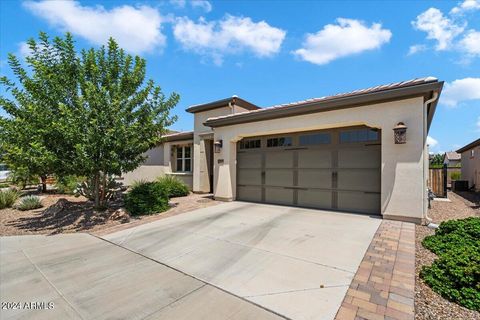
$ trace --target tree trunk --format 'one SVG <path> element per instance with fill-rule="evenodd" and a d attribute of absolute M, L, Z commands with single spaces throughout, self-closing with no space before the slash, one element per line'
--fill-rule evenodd
<path fill-rule="evenodd" d="M 41 178 L 42 189 L 42 193 L 46 193 L 47 191 L 47 177 L 46 175 L 42 175 Z"/>
<path fill-rule="evenodd" d="M 95 208 L 99 208 L 100 206 L 100 190 L 99 186 L 100 182 L 99 172 L 96 172 L 94 176 L 93 182 L 94 184 L 93 188 L 94 196 L 94 202 Z"/>

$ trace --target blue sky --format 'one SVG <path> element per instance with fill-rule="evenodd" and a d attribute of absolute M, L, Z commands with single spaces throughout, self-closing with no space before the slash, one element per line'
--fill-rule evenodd
<path fill-rule="evenodd" d="M 190 130 L 193 126 L 193 116 L 183 110 L 190 105 L 237 95 L 260 106 L 266 106 L 334 94 L 386 83 L 427 76 L 433 76 L 445 81 L 446 85 L 430 131 L 431 150 L 437 152 L 457 149 L 480 136 L 480 0 L 451 1 L 184 1 L 0 1 L 0 60 L 1 74 L 12 77 L 6 61 L 9 52 L 22 56 L 28 53 L 24 45 L 25 41 L 43 31 L 53 36 L 69 31 L 73 33 L 79 48 L 99 46 L 111 35 L 126 49 L 147 59 L 148 76 L 160 84 L 166 94 L 175 91 L 181 95 L 181 100 L 173 112 L 180 117 L 172 128 L 178 130 Z"/>

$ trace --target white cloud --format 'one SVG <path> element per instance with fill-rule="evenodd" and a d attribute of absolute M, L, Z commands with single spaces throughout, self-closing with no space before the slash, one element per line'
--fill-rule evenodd
<path fill-rule="evenodd" d="M 29 45 L 28 46 L 27 42 L 20 42 L 18 45 L 19 49 L 18 49 L 20 54 L 22 57 L 26 57 L 30 55 L 31 51 Z"/>
<path fill-rule="evenodd" d="M 432 137 L 431 136 L 427 136 L 427 144 L 430 148 L 434 148 L 435 147 L 438 145 L 438 141 Z"/>
<path fill-rule="evenodd" d="M 467 11 L 471 11 L 478 10 L 480 9 L 480 0 L 464 0 L 460 5 L 453 8 L 450 12 L 452 14 L 461 14 Z"/>
<path fill-rule="evenodd" d="M 464 27 L 457 24 L 445 16 L 443 14 L 439 9 L 433 8 L 429 8 L 428 10 L 420 14 L 412 24 L 416 29 L 427 33 L 427 39 L 435 40 L 437 41 L 436 50 L 446 50 L 451 48 L 453 39 L 464 31 Z"/>
<path fill-rule="evenodd" d="M 464 101 L 475 100 L 480 100 L 480 78 L 473 78 L 469 78 L 459 79 L 454 81 L 450 83 L 446 83 L 440 101 L 444 104 L 450 107 L 455 107 L 460 103 Z"/>
<path fill-rule="evenodd" d="M 413 55 L 419 52 L 421 52 L 427 50 L 427 46 L 422 44 L 416 44 L 418 45 L 413 45 L 409 47 L 408 55 Z"/>
<path fill-rule="evenodd" d="M 391 31 L 387 29 L 382 29 L 381 23 L 373 23 L 370 27 L 361 21 L 352 19 L 338 18 L 335 24 L 324 25 L 323 29 L 313 34 L 307 34 L 306 38 L 301 48 L 294 51 L 294 54 L 304 60 L 312 63 L 321 65 L 326 64 L 336 59 L 355 54 L 368 50 L 378 49 L 384 44 L 389 42 L 392 35 Z"/>
<path fill-rule="evenodd" d="M 278 53 L 285 37 L 286 33 L 284 30 L 273 27 L 264 21 L 254 22 L 248 17 L 238 17 L 230 15 L 226 15 L 222 20 L 207 22 L 203 17 L 195 22 L 186 17 L 177 18 L 173 28 L 173 32 L 176 40 L 180 42 L 184 49 L 189 50 L 212 57 L 216 64 L 222 64 L 224 54 L 233 54 L 242 51 L 252 51 L 256 56 L 263 57 L 267 57 Z"/>
<path fill-rule="evenodd" d="M 212 6 L 210 2 L 205 0 L 192 0 L 190 3 L 193 8 L 199 8 L 203 10 L 208 13 L 209 12 L 212 10 Z"/>
<path fill-rule="evenodd" d="M 45 19 L 51 24 L 59 28 L 63 31 L 68 31 L 84 38 L 95 44 L 105 44 L 109 37 L 113 37 L 119 44 L 123 48 L 130 52 L 135 53 L 149 52 L 164 46 L 166 42 L 166 38 L 161 31 L 162 18 L 157 10 L 149 6 L 142 6 L 134 7 L 127 5 L 119 6 L 108 10 L 101 6 L 97 6 L 93 7 L 83 6 L 77 1 L 44 1 L 36 2 L 28 1 L 24 3 L 25 7 L 38 16 Z"/>
<path fill-rule="evenodd" d="M 480 32 L 478 31 L 473 30 L 469 30 L 465 35 L 461 41 L 460 40 L 459 44 L 461 48 L 467 55 L 472 56 L 480 56 Z"/>
<path fill-rule="evenodd" d="M 182 8 L 184 8 L 186 4 L 186 0 L 170 0 L 170 3 L 177 7 Z"/>

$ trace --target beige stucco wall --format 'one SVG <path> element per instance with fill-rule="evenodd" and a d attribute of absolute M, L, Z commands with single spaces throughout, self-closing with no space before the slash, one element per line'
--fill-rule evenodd
<path fill-rule="evenodd" d="M 128 186 L 132 184 L 136 181 L 144 180 L 145 181 L 152 181 L 166 174 L 173 175 L 188 185 L 191 190 L 193 187 L 193 173 L 179 173 L 173 172 L 173 166 L 174 156 L 172 153 L 172 146 L 177 145 L 184 145 L 193 144 L 193 140 L 182 140 L 184 141 L 166 142 L 146 152 L 147 159 L 143 164 L 136 169 L 122 175 L 123 183 Z"/>
<path fill-rule="evenodd" d="M 292 132 L 361 125 L 365 125 L 382 129 L 382 158 L 381 209 L 383 215 L 394 218 L 401 217 L 418 221 L 425 216 L 427 201 L 425 164 L 429 162 L 426 144 L 426 120 L 422 97 L 360 107 L 285 118 L 227 126 L 215 128 L 215 140 L 222 139 L 224 145 L 221 152 L 215 154 L 214 163 L 215 169 L 214 193 L 216 198 L 226 200 L 234 200 L 236 193 L 236 142 L 244 137 L 279 133 Z M 399 122 L 403 122 L 408 126 L 407 135 L 407 143 L 402 145 L 394 144 L 393 127 Z"/>
<path fill-rule="evenodd" d="M 476 146 L 478 147 L 474 147 L 474 157 L 470 157 L 470 150 L 465 151 L 461 155 L 461 161 L 462 165 L 461 170 L 462 180 L 469 180 L 469 187 L 475 186 L 475 190 L 480 191 L 480 146 Z"/>
<path fill-rule="evenodd" d="M 198 192 L 209 192 L 210 188 L 207 155 L 208 150 L 205 140 L 209 139 L 213 139 L 213 130 L 209 127 L 204 126 L 204 122 L 209 118 L 214 117 L 231 114 L 233 112 L 237 113 L 247 111 L 247 110 L 236 105 L 232 108 L 228 107 L 224 107 L 196 113 L 194 115 L 194 143 L 193 174 L 193 191 Z"/>

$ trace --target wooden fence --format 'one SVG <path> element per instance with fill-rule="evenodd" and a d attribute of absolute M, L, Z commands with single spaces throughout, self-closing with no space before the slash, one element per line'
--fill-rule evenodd
<path fill-rule="evenodd" d="M 448 168 L 445 167 L 441 168 L 429 168 L 428 188 L 434 193 L 436 197 L 447 197 L 447 169 Z"/>

